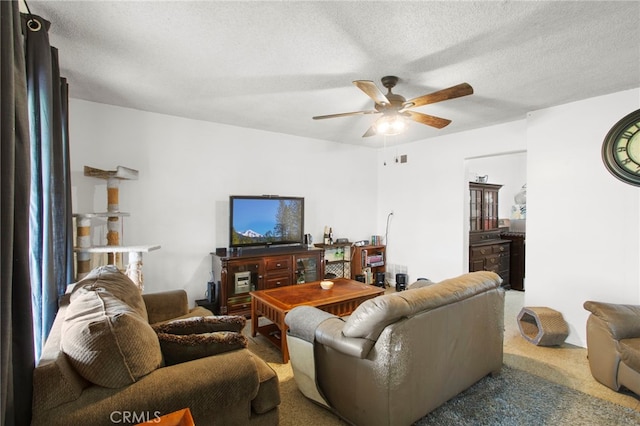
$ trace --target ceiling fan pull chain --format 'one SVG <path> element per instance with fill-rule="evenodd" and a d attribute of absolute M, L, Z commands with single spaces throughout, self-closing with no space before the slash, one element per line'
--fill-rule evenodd
<path fill-rule="evenodd" d="M 386 160 L 386 148 L 387 136 L 385 133 L 383 136 L 383 156 L 384 160 L 383 161 L 383 165 L 385 166 L 387 165 Z"/>

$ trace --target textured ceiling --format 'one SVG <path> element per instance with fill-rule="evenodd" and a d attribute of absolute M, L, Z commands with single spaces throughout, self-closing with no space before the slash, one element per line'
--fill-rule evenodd
<path fill-rule="evenodd" d="M 403 143 L 524 118 L 529 111 L 640 86 L 640 1 L 537 1 L 399 1 L 385 2 L 199 1 L 27 1 L 32 12 L 50 21 L 50 42 L 58 48 L 62 73 L 70 82 L 71 97 L 183 117 L 343 143 L 382 146 L 383 136 L 361 137 L 377 116 L 367 115 L 312 121 L 311 116 L 371 109 L 374 103 L 350 82 L 357 79 L 372 80 L 384 91 L 379 79 L 388 74 L 401 78 L 394 91 L 408 99 L 465 82 L 474 86 L 474 95 L 420 107 L 416 111 L 451 119 L 453 123 L 441 130 L 412 122 L 406 134 L 387 138 L 386 144 Z"/>

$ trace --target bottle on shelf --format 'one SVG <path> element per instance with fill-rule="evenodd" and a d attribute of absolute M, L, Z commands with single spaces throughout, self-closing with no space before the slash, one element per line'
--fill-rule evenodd
<path fill-rule="evenodd" d="M 332 227 L 330 227 L 329 234 L 329 243 L 330 245 L 333 244 L 334 241 L 333 236 L 333 232 Z"/>
<path fill-rule="evenodd" d="M 325 226 L 324 231 L 323 243 L 326 245 L 330 244 L 329 241 L 329 227 Z"/>

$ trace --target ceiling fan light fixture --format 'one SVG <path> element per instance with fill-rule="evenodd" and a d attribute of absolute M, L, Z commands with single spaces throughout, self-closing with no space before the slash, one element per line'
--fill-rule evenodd
<path fill-rule="evenodd" d="M 450 124 L 451 120 L 411 110 L 414 108 L 474 94 L 474 89 L 467 83 L 463 83 L 407 100 L 402 95 L 391 93 L 399 79 L 395 76 L 386 76 L 381 79 L 384 87 L 388 89 L 388 94 L 382 93 L 372 80 L 356 80 L 352 83 L 373 100 L 375 104 L 371 110 L 358 111 L 318 116 L 311 117 L 315 120 L 366 114 L 383 114 L 367 130 L 361 137 L 370 137 L 376 135 L 397 135 L 405 131 L 407 120 L 440 129 Z"/>
<path fill-rule="evenodd" d="M 385 115 L 375 122 L 375 130 L 377 134 L 390 136 L 399 134 L 403 132 L 406 127 L 406 123 L 404 118 L 401 115 L 395 114 L 391 115 Z"/>

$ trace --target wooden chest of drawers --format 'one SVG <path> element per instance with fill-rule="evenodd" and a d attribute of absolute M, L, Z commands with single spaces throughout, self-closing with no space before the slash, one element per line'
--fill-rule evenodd
<path fill-rule="evenodd" d="M 267 289 L 288 286 L 294 283 L 292 280 L 292 256 L 278 256 L 276 257 L 265 258 L 264 264 L 265 262 L 264 288 Z"/>
<path fill-rule="evenodd" d="M 510 288 L 510 247 L 511 241 L 498 239 L 494 240 L 490 240 L 475 244 L 469 245 L 469 272 L 480 271 L 485 270 L 497 273 L 503 280 L 502 287 Z"/>

